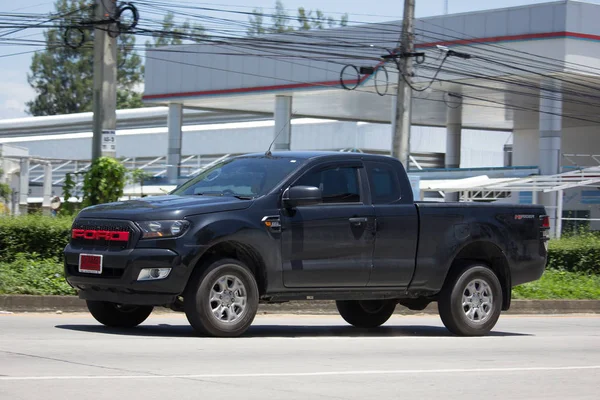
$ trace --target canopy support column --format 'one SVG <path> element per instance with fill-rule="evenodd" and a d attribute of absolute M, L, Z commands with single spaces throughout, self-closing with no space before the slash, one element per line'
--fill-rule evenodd
<path fill-rule="evenodd" d="M 280 95 L 275 96 L 275 107 L 274 114 L 275 126 L 273 151 L 289 151 L 291 142 L 291 130 L 292 108 L 292 96 Z"/>
<path fill-rule="evenodd" d="M 462 115 L 462 97 L 453 94 L 452 99 L 449 103 L 447 108 L 446 141 L 445 166 L 447 168 L 460 168 L 461 152 Z M 459 192 L 453 193 L 445 193 L 445 201 L 459 201 Z"/>
<path fill-rule="evenodd" d="M 168 124 L 168 142 L 167 165 L 167 175 L 168 183 L 172 185 L 177 185 L 179 176 L 181 156 L 182 132 L 182 118 L 183 108 L 182 104 L 170 103 L 169 105 L 167 126 Z"/>
<path fill-rule="evenodd" d="M 562 94 L 560 91 L 560 84 L 552 79 L 542 81 L 540 88 L 539 137 L 539 166 L 541 175 L 556 175 L 561 173 L 562 109 Z M 559 219 L 562 218 L 562 210 L 558 210 L 558 202 L 559 192 L 555 191 L 547 193 L 540 193 L 539 199 L 542 204 L 547 207 L 547 212 L 550 218 L 550 232 L 552 237 L 560 237 L 560 233 L 561 225 Z"/>

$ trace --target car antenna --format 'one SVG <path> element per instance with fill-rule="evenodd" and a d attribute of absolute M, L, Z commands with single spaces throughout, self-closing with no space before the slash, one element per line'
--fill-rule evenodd
<path fill-rule="evenodd" d="M 271 143 L 268 149 L 265 153 L 266 158 L 267 157 L 270 157 L 272 154 L 271 149 L 274 143 L 280 135 L 286 128 L 291 122 L 291 120 L 294 116 L 295 114 L 296 113 L 292 112 L 290 118 L 286 123 L 280 130 L 275 137 Z"/>

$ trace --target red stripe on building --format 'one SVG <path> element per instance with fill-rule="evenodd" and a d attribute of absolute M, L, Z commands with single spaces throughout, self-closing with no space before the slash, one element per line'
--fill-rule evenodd
<path fill-rule="evenodd" d="M 416 44 L 415 48 L 430 48 L 439 45 L 450 46 L 471 45 L 512 41 L 521 41 L 541 39 L 564 38 L 576 38 L 600 41 L 600 36 L 596 35 L 562 31 L 558 32 L 512 35 L 483 38 L 463 39 Z M 341 85 L 339 81 L 324 81 L 326 82 L 304 83 L 298 83 L 268 86 L 205 91 L 159 94 L 142 96 L 144 100 L 176 98 L 183 97 L 194 97 L 210 95 L 218 95 L 272 91 L 306 88 L 327 86 L 328 87 Z M 350 80 L 344 83 L 350 85 L 359 85 L 370 76 L 367 75 L 358 80 Z"/>
<path fill-rule="evenodd" d="M 166 94 L 148 95 L 143 97 L 143 99 L 157 99 L 177 97 L 191 97 L 207 95 L 224 94 L 249 93 L 253 92 L 282 90 L 315 87 L 325 86 L 329 87 L 333 86 L 340 85 L 340 81 L 326 81 L 322 82 L 288 84 L 280 85 L 265 86 L 245 88 L 240 88 L 219 90 L 201 91 Z M 345 84 L 352 85 L 362 82 L 363 78 L 359 81 L 355 79 L 355 80 L 344 81 Z"/>

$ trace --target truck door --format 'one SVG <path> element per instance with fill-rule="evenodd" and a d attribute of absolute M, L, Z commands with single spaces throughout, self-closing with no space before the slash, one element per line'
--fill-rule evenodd
<path fill-rule="evenodd" d="M 418 214 L 411 195 L 403 197 L 402 190 L 411 190 L 410 187 L 403 189 L 399 179 L 397 170 L 387 163 L 367 161 L 365 164 L 370 186 L 371 197 L 376 219 L 376 234 L 374 250 L 373 265 L 368 286 L 392 286 L 396 288 L 408 287 L 414 271 L 418 236 Z"/>
<path fill-rule="evenodd" d="M 346 287 L 367 286 L 372 258 L 374 234 L 374 211 L 372 206 L 363 203 L 368 191 L 364 166 L 360 160 L 351 162 L 322 164 L 311 169 L 291 185 L 303 185 L 320 187 L 323 195 L 323 203 L 315 205 L 298 207 L 290 212 L 286 211 L 282 212 L 282 247 L 283 279 L 285 287 Z"/>

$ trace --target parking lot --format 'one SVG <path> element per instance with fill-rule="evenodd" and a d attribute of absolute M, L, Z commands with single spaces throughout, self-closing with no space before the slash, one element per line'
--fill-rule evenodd
<path fill-rule="evenodd" d="M 503 399 L 597 399 L 597 384 L 600 377 L 600 316 L 502 316 L 491 336 L 478 338 L 462 338 L 450 336 L 437 317 L 395 316 L 382 328 L 372 331 L 364 331 L 348 326 L 338 316 L 299 316 L 259 315 L 246 337 L 229 339 L 195 337 L 184 316 L 176 314 L 155 314 L 137 329 L 128 331 L 112 330 L 101 326 L 85 314 L 0 314 L 0 399 L 202 399 L 322 399 L 418 398 Z"/>

